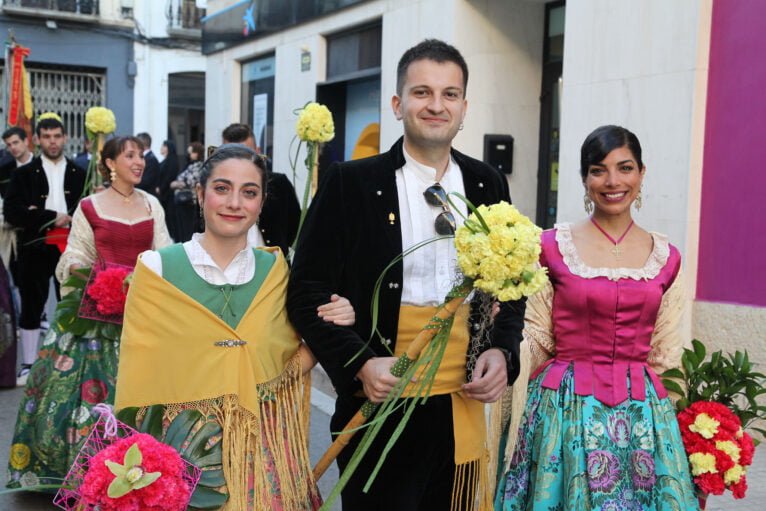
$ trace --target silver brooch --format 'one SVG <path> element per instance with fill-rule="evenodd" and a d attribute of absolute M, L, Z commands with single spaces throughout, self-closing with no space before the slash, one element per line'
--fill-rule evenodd
<path fill-rule="evenodd" d="M 227 340 L 218 341 L 214 343 L 215 346 L 228 347 L 232 347 L 246 345 L 248 341 L 241 340 L 225 339 Z"/>

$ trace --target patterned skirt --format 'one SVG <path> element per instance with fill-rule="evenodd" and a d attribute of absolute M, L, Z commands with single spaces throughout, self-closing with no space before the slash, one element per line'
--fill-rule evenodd
<path fill-rule="evenodd" d="M 527 404 L 519 430 L 518 438 L 508 471 L 501 475 L 495 500 L 495 511 L 528 510 L 583 510 L 622 511 L 655 510 L 697 510 L 698 506 L 686 456 L 672 404 L 668 398 L 658 399 L 650 379 L 646 377 L 646 401 L 628 400 L 613 408 L 601 403 L 592 396 L 581 396 L 574 393 L 573 369 L 570 365 L 558 389 L 548 389 L 541 386 L 548 368 L 529 383 Z"/>
<path fill-rule="evenodd" d="M 22 397 L 10 452 L 8 488 L 16 488 L 42 484 L 59 484 L 69 470 L 92 426 L 97 419 L 91 410 L 98 403 L 113 404 L 118 361 L 118 343 L 85 336 L 80 337 L 67 333 L 57 335 L 53 328 L 47 332 L 37 359 L 31 369 L 25 391 Z"/>

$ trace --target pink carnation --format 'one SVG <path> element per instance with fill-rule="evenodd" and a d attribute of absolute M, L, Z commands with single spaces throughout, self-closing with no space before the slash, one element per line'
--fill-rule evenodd
<path fill-rule="evenodd" d="M 158 441 L 148 434 L 138 433 L 132 436 L 118 440 L 92 457 L 89 462 L 89 468 L 83 480 L 80 490 L 84 503 L 94 506 L 99 505 L 102 511 L 182 511 L 186 509 L 191 495 L 191 489 L 183 477 L 185 466 L 176 450 L 169 446 Z M 122 464 L 127 450 L 136 443 L 142 454 L 142 466 L 145 472 L 161 472 L 161 476 L 146 487 L 131 491 L 119 498 L 110 498 L 107 494 L 107 489 L 115 477 L 104 462 L 109 460 Z"/>
<path fill-rule="evenodd" d="M 99 313 L 105 316 L 119 314 L 123 314 L 127 293 L 127 287 L 124 283 L 125 278 L 132 272 L 126 268 L 113 267 L 100 271 L 94 278 L 92 282 L 87 289 L 87 293 L 96 303 L 96 308 Z"/>

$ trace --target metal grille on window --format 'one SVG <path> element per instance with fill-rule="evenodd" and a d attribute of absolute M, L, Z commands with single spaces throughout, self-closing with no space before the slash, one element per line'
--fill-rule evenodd
<path fill-rule="evenodd" d="M 96 73 L 47 69 L 43 70 L 28 68 L 31 92 L 36 118 L 39 114 L 50 111 L 54 112 L 61 116 L 68 135 L 67 145 L 65 150 L 68 157 L 83 149 L 86 138 L 84 122 L 87 110 L 93 106 L 106 106 L 106 78 L 104 74 Z"/>

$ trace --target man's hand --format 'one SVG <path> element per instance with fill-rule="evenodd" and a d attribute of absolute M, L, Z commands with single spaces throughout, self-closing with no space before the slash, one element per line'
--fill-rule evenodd
<path fill-rule="evenodd" d="M 55 227 L 64 227 L 70 224 L 72 219 L 68 214 L 62 213 L 57 213 L 56 219 L 55 222 Z"/>
<path fill-rule="evenodd" d="M 489 349 L 480 355 L 477 360 L 475 369 L 474 369 L 471 382 L 463 385 L 462 387 L 468 397 L 484 403 L 492 403 L 498 400 L 502 395 L 507 384 L 507 373 L 506 360 L 504 355 L 499 349 Z"/>
<path fill-rule="evenodd" d="M 357 377 L 362 381 L 364 392 L 369 400 L 373 402 L 380 403 L 384 401 L 398 381 L 400 379 L 391 374 L 390 369 L 393 364 L 398 360 L 394 357 L 375 357 L 370 359 L 365 363 L 357 374 Z"/>

